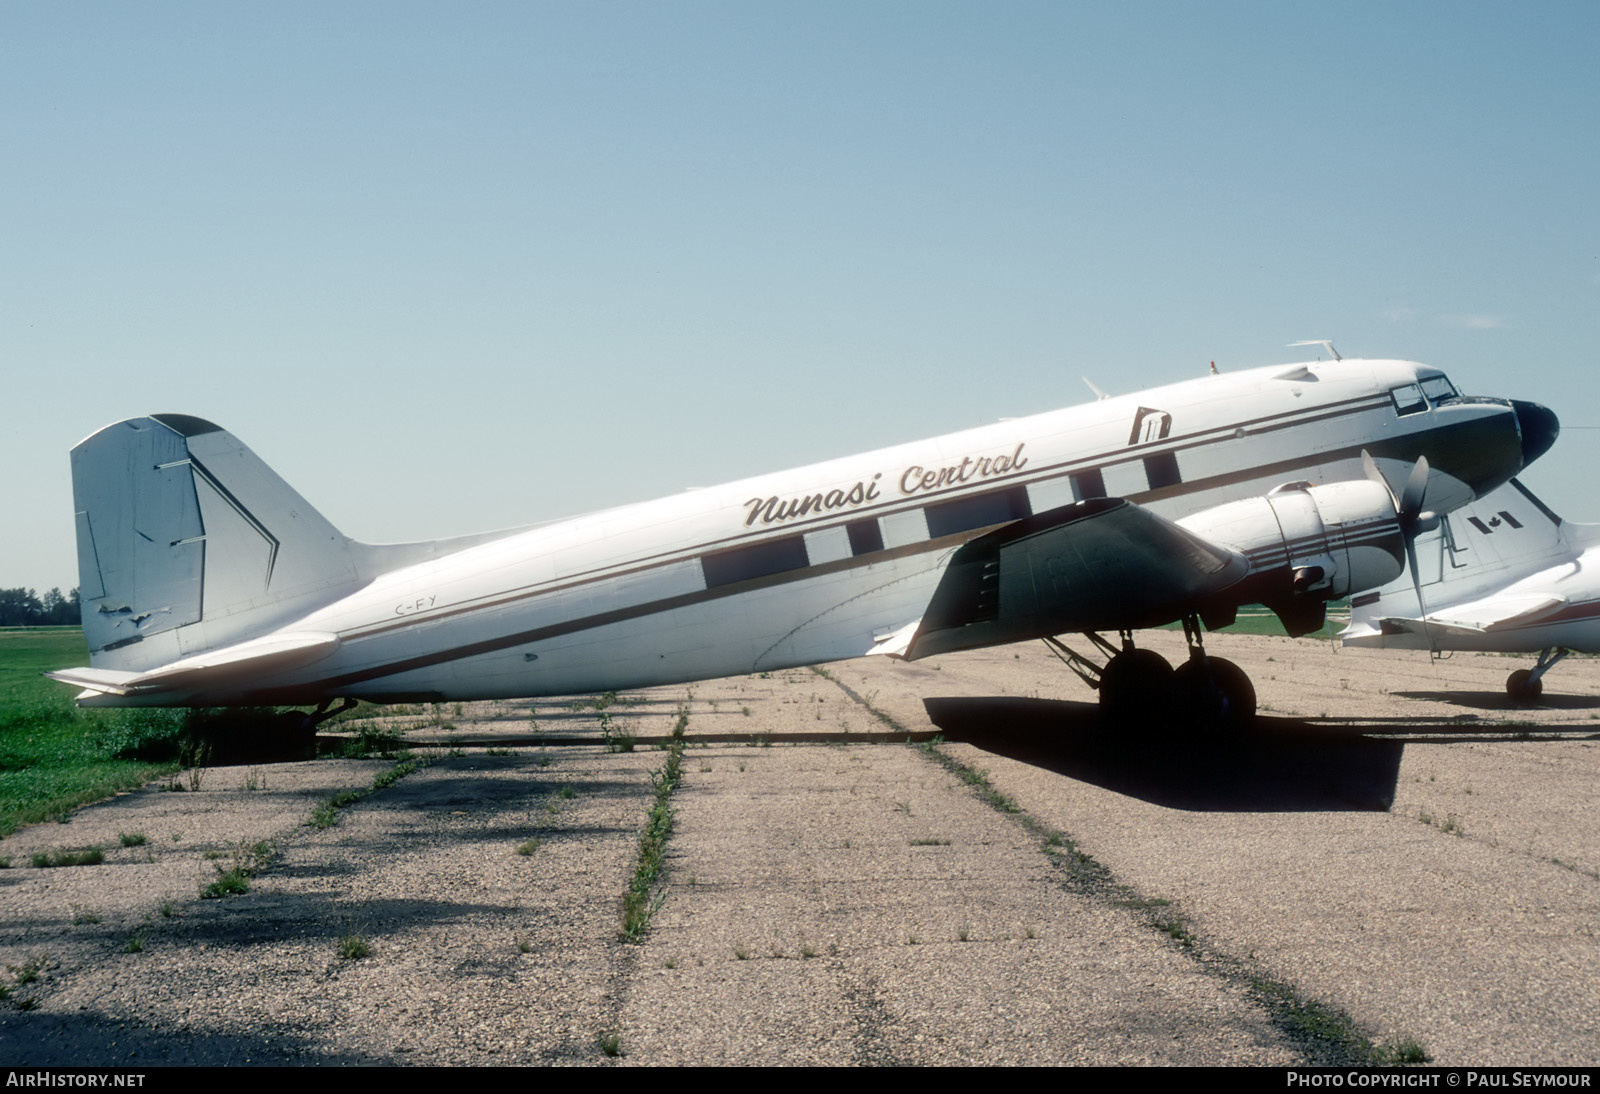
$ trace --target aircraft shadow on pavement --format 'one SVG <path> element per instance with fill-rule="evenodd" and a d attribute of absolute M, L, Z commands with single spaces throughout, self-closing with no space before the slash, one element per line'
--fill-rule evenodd
<path fill-rule="evenodd" d="M 946 737 L 1153 804 L 1192 811 L 1253 812 L 1385 811 L 1394 800 L 1404 740 L 1373 738 L 1355 727 L 1309 723 L 1291 718 L 1260 718 L 1250 732 L 1220 737 L 1174 726 L 1109 727 L 1094 704 L 1008 697 L 925 698 L 927 716 Z"/>
<path fill-rule="evenodd" d="M 1472 709 L 1505 712 L 1514 717 L 1520 712 L 1541 708 L 1572 710 L 1600 709 L 1600 696 L 1575 694 L 1544 694 L 1532 705 L 1511 699 L 1504 690 L 1475 692 L 1457 691 L 1395 691 L 1394 695 L 1405 698 L 1438 702 Z"/>

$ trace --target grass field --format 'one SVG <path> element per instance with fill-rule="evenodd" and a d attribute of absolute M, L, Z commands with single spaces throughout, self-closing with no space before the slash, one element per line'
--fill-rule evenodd
<path fill-rule="evenodd" d="M 1236 622 L 1217 633 L 1282 636 L 1287 633 L 1276 615 L 1268 609 L 1257 605 L 1240 607 Z M 1310 638 L 1331 639 L 1349 623 L 1349 612 L 1348 601 L 1342 600 L 1330 604 L 1327 621 L 1322 628 L 1304 637 Z M 1182 630 L 1182 623 L 1169 624 L 1165 629 Z"/>
<path fill-rule="evenodd" d="M 88 664 L 88 651 L 79 628 L 0 628 L 0 838 L 22 825 L 55 818 L 79 805 L 146 782 L 174 769 L 176 764 L 117 758 L 138 732 L 176 723 L 172 713 L 161 711 L 81 711 L 73 705 L 74 688 L 43 678 L 45 670 Z"/>

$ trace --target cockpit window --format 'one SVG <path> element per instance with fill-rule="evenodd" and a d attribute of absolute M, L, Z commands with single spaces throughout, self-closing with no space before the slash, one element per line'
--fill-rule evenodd
<path fill-rule="evenodd" d="M 1441 375 L 1424 378 L 1421 382 L 1421 390 L 1431 404 L 1437 405 L 1440 401 L 1451 398 L 1455 398 L 1459 394 L 1447 377 Z"/>
<path fill-rule="evenodd" d="M 1398 415 L 1406 415 L 1426 411 L 1429 406 L 1417 384 L 1413 384 L 1391 390 L 1391 395 Z"/>

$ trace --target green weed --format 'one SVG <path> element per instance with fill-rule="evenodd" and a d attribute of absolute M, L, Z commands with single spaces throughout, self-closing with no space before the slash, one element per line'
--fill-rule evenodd
<path fill-rule="evenodd" d="M 662 770 L 650 775 L 656 797 L 639 838 L 635 874 L 622 900 L 622 932 L 625 939 L 634 942 L 641 941 L 654 913 L 665 899 L 664 891 L 652 898 L 652 889 L 663 870 L 665 844 L 672 831 L 674 814 L 669 801 L 680 779 L 688 714 L 681 706 Z"/>
<path fill-rule="evenodd" d="M 397 764 L 389 770 L 381 773 L 374 778 L 372 785 L 373 790 L 383 790 L 398 780 L 416 771 L 420 765 L 415 759 L 408 759 Z"/>
<path fill-rule="evenodd" d="M 1410 1038 L 1388 1043 L 1377 1049 L 1374 1056 L 1375 1062 L 1384 1065 L 1396 1066 L 1409 1065 L 1420 1065 L 1429 1062 L 1431 1058 L 1420 1042 Z"/>
<path fill-rule="evenodd" d="M 31 864 L 36 868 L 54 868 L 102 864 L 105 860 L 104 850 L 98 846 L 92 846 L 79 850 L 59 850 L 52 852 L 34 852 L 30 857 Z"/>
<path fill-rule="evenodd" d="M 240 895 L 249 891 L 250 880 L 269 864 L 274 852 L 272 844 L 266 841 L 259 841 L 253 844 L 243 839 L 232 849 L 230 861 L 226 865 L 220 862 L 214 864 L 217 876 L 213 881 L 201 887 L 202 898 L 216 899 L 231 895 Z"/>
<path fill-rule="evenodd" d="M 12 976 L 17 986 L 24 986 L 38 981 L 40 973 L 48 962 L 48 955 L 41 953 L 32 956 L 21 965 L 8 965 L 8 969 Z"/>

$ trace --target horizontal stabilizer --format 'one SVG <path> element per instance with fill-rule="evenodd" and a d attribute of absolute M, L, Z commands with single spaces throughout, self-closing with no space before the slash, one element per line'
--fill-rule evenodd
<path fill-rule="evenodd" d="M 193 657 L 144 673 L 86 668 L 64 669 L 45 674 L 51 678 L 99 692 L 125 696 L 165 692 L 182 692 L 190 696 L 233 686 L 243 681 L 256 681 L 312 663 L 332 653 L 340 643 L 337 635 L 330 633 L 308 632 L 271 635 Z"/>
<path fill-rule="evenodd" d="M 83 667 L 78 667 L 51 671 L 43 674 L 49 678 L 102 694 L 126 695 L 131 693 L 126 683 L 140 675 L 134 672 Z"/>

